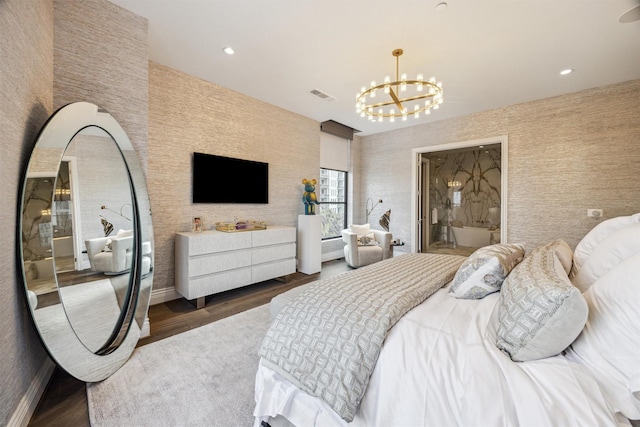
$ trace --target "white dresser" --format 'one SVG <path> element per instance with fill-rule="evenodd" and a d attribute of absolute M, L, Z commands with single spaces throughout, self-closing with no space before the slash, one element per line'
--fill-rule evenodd
<path fill-rule="evenodd" d="M 180 232 L 175 235 L 175 280 L 176 290 L 187 299 L 197 299 L 197 308 L 204 307 L 204 296 L 287 275 L 296 272 L 296 227 L 271 226 L 264 230 L 260 230 L 228 233 L 212 230 L 201 232 Z"/>

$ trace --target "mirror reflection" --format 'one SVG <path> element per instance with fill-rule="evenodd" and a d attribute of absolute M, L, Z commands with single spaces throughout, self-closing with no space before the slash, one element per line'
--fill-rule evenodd
<path fill-rule="evenodd" d="M 64 107 L 56 112 L 42 130 L 32 154 L 25 176 L 21 209 L 21 251 L 25 286 L 32 315 L 44 344 L 56 362 L 75 377 L 85 381 L 96 381 L 106 378 L 123 364 L 132 352 L 144 322 L 152 284 L 152 228 L 146 184 L 133 147 L 122 129 L 108 113 L 89 103 L 75 103 Z"/>

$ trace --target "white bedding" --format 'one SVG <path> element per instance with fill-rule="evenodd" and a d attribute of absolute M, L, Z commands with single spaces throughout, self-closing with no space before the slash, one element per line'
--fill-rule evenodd
<path fill-rule="evenodd" d="M 449 295 L 447 286 L 408 313 L 392 328 L 385 341 L 366 393 L 353 422 L 348 424 L 321 401 L 302 392 L 261 364 L 257 372 L 256 389 L 255 426 L 260 426 L 262 420 L 281 415 L 297 426 L 448 426 L 452 425 L 471 426 L 598 426 L 631 425 L 625 418 L 613 413 L 594 379 L 580 366 L 561 355 L 541 360 L 515 363 L 495 346 L 497 323 L 494 310 L 500 294 L 492 294 L 480 300 L 455 299 Z"/>

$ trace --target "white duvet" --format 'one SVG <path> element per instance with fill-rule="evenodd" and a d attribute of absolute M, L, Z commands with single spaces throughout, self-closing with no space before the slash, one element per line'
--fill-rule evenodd
<path fill-rule="evenodd" d="M 304 393 L 261 364 L 257 373 L 255 391 L 255 426 L 260 426 L 262 419 L 277 425 L 271 418 L 279 415 L 299 427 L 362 426 L 408 427 L 413 426 L 602 426 L 631 425 L 624 417 L 614 414 L 597 384 L 585 369 L 561 355 L 537 361 L 514 363 L 494 345 L 497 322 L 494 311 L 500 294 L 496 293 L 479 300 L 461 300 L 449 296 L 447 287 L 439 291 L 404 316 L 389 332 L 364 397 L 353 422 L 348 424 L 321 401 Z"/>

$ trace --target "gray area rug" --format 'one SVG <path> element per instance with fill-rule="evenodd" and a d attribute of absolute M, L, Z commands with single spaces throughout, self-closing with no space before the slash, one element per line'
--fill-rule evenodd
<path fill-rule="evenodd" d="M 253 425 L 254 385 L 259 358 L 257 352 L 270 323 L 269 305 L 264 305 L 183 333 L 137 348 L 127 363 L 111 377 L 99 383 L 87 384 L 87 392 L 90 420 L 93 427 L 108 426 L 126 427 L 131 426 L 249 426 Z"/>

